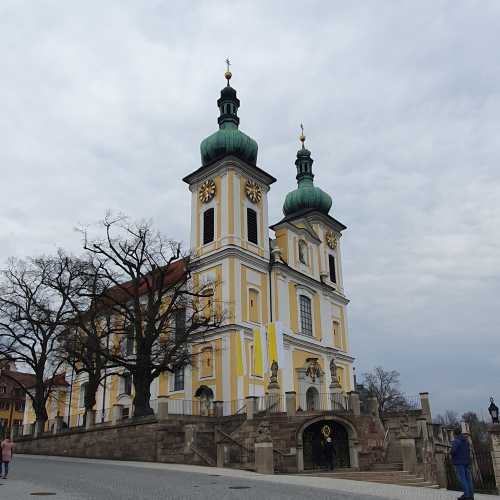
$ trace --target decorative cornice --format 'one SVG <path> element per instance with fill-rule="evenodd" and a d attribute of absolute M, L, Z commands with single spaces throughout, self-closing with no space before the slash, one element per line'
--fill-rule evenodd
<path fill-rule="evenodd" d="M 294 334 L 283 333 L 284 343 L 294 347 L 298 347 L 309 350 L 315 350 L 320 352 L 325 355 L 332 356 L 336 359 L 348 362 L 353 362 L 355 358 L 344 352 L 336 348 L 323 345 L 321 342 L 313 338 L 307 339 Z"/>
<path fill-rule="evenodd" d="M 272 265 L 273 269 L 277 269 L 281 271 L 284 275 L 292 276 L 296 278 L 296 280 L 301 280 L 312 288 L 318 289 L 318 287 L 326 294 L 332 298 L 345 305 L 349 304 L 349 300 L 342 294 L 336 291 L 333 287 L 301 272 L 291 267 L 287 264 L 280 262 L 273 262 Z"/>
<path fill-rule="evenodd" d="M 231 257 L 237 257 L 242 261 L 260 268 L 265 271 L 267 271 L 270 263 L 269 259 L 249 252 L 236 245 L 229 245 L 221 249 L 217 250 L 210 254 L 198 257 L 192 260 L 193 270 L 197 270 L 202 267 L 216 263 L 220 263 L 220 260 Z"/>
<path fill-rule="evenodd" d="M 208 178 L 213 175 L 217 171 L 221 169 L 228 168 L 226 169 L 235 168 L 241 170 L 249 177 L 262 183 L 268 191 L 270 185 L 277 181 L 275 178 L 260 168 L 254 165 L 251 165 L 234 156 L 228 156 L 223 159 L 217 160 L 210 164 L 201 167 L 184 177 L 182 180 L 190 185 Z"/>

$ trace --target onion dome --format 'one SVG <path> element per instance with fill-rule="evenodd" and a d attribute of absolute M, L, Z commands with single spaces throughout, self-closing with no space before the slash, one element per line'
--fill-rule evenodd
<path fill-rule="evenodd" d="M 302 143 L 302 147 L 297 153 L 297 158 L 295 162 L 297 169 L 297 173 L 296 178 L 298 182 L 298 188 L 287 194 L 283 207 L 283 212 L 285 216 L 289 216 L 304 210 L 316 210 L 327 215 L 332 205 L 332 198 L 322 190 L 314 185 L 313 181 L 314 175 L 312 172 L 313 159 L 311 157 L 311 152 L 304 147 L 305 137 L 302 130 L 300 140 Z"/>
<path fill-rule="evenodd" d="M 217 102 L 220 111 L 220 115 L 218 119 L 219 130 L 202 141 L 200 146 L 201 158 L 203 166 L 207 165 L 218 159 L 228 155 L 233 155 L 252 165 L 256 164 L 258 148 L 257 142 L 239 130 L 239 118 L 237 114 L 240 103 L 235 89 L 231 87 L 229 82 L 232 75 L 229 69 L 229 62 L 228 69 L 225 74 L 228 85 L 221 90 L 221 95 Z"/>

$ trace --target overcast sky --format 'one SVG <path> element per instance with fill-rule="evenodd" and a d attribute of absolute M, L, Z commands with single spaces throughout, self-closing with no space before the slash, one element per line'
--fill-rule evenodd
<path fill-rule="evenodd" d="M 492 394 L 500 397 L 500 341 L 498 315 L 500 307 L 500 133 L 500 67 L 499 63 L 500 1 L 332 2 L 202 1 L 1 1 L 0 8 L 0 160 L 2 195 L 0 199 L 0 260 L 54 251 L 59 246 L 78 252 L 81 240 L 73 227 L 100 219 L 108 208 L 138 218 L 150 218 L 169 236 L 188 242 L 190 198 L 182 177 L 200 166 L 199 141 L 217 129 L 216 101 L 223 84 L 224 58 L 232 58 L 233 84 L 241 101 L 241 129 L 259 142 L 258 165 L 279 179 L 270 192 L 270 223 L 280 220 L 284 195 L 295 187 L 295 158 L 301 121 L 314 159 L 315 182 L 334 197 L 331 214 L 348 226 L 343 239 L 344 281 L 351 302 L 349 320 L 352 350 L 359 375 L 377 365 L 400 371 L 404 390 L 410 395 L 429 390 L 434 413 L 447 409 L 484 411 Z"/>

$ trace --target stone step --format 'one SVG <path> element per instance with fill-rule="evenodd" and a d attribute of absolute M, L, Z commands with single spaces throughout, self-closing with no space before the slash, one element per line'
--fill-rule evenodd
<path fill-rule="evenodd" d="M 372 466 L 372 470 L 377 471 L 384 471 L 389 470 L 402 471 L 403 469 L 403 464 L 401 463 L 377 463 Z"/>

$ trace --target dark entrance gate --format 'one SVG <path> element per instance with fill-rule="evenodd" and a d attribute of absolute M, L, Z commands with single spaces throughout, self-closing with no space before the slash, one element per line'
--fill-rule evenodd
<path fill-rule="evenodd" d="M 327 468 L 328 466 L 325 450 L 326 439 L 328 435 L 332 438 L 335 452 L 335 463 L 336 467 L 350 467 L 350 462 L 348 432 L 344 425 L 332 420 L 324 420 L 313 423 L 303 431 L 303 445 L 304 467 L 306 470 Z"/>

